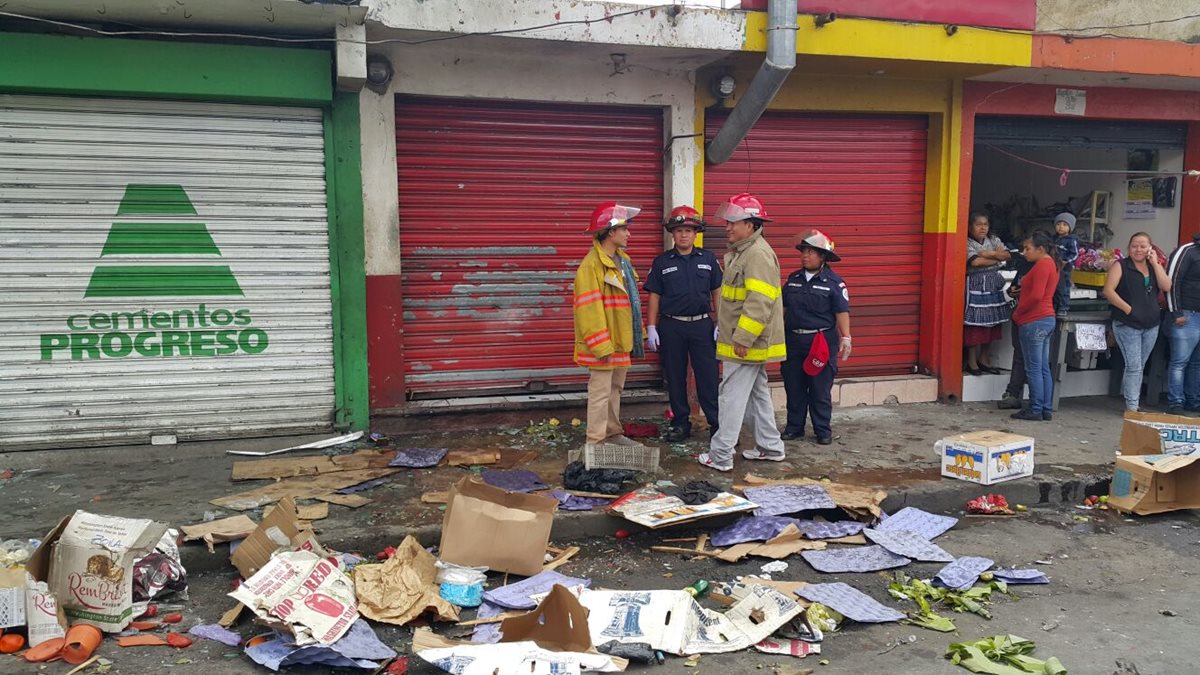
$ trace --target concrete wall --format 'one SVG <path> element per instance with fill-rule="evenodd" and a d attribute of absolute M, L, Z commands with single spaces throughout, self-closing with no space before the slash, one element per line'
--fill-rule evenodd
<path fill-rule="evenodd" d="M 1175 208 L 1157 208 L 1154 220 L 1127 219 L 1124 215 L 1127 189 L 1126 174 L 1071 174 L 1066 186 L 1059 185 L 1059 173 L 1022 162 L 982 145 L 976 147 L 971 199 L 974 208 L 980 208 L 987 203 L 1002 204 L 1014 195 L 1033 195 L 1042 206 L 1087 194 L 1094 190 L 1108 191 L 1113 193 L 1111 225 L 1114 235 L 1108 246 L 1126 249 L 1130 235 L 1143 230 L 1167 253 L 1174 249 L 1178 240 L 1180 220 L 1180 195 L 1178 187 Z M 1127 154 L 1126 150 L 1090 149 L 1008 148 L 1010 152 L 1037 162 L 1075 169 L 1121 170 L 1126 166 Z M 1160 150 L 1158 167 L 1162 170 L 1180 171 L 1183 166 L 1183 154 L 1181 150 Z"/>
<path fill-rule="evenodd" d="M 1039 0 L 1037 10 L 1037 32 L 1043 32 L 1093 35 L 1110 34 L 1116 36 L 1196 43 L 1200 41 L 1200 17 L 1168 22 L 1164 21 L 1200 13 L 1195 3 L 1181 0 Z M 1152 22 L 1162 22 L 1144 26 L 1130 26 Z M 1077 30 L 1085 27 L 1102 27 L 1091 30 Z"/>

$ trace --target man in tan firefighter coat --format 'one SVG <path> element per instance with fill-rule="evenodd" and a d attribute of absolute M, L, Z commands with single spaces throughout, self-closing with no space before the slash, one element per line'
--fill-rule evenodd
<path fill-rule="evenodd" d="M 698 456 L 699 463 L 725 473 L 733 469 L 733 456 L 744 421 L 754 433 L 755 447 L 742 453 L 744 458 L 752 460 L 783 461 L 785 454 L 784 444 L 777 429 L 766 369 L 767 363 L 784 361 L 786 354 L 779 262 L 775 253 L 762 235 L 762 225 L 770 221 L 760 201 L 754 196 L 744 193 L 732 197 L 718 209 L 715 218 L 726 222 L 729 246 L 718 308 L 717 358 L 723 362 L 723 376 L 719 389 L 719 429 L 712 439 L 709 452 Z"/>
<path fill-rule="evenodd" d="M 641 209 L 605 201 L 594 210 L 587 232 L 593 236 L 593 247 L 581 262 L 575 277 L 573 314 L 575 339 L 574 361 L 589 370 L 587 422 L 586 436 L 588 444 L 611 443 L 636 446 L 641 444 L 626 437 L 619 419 L 621 396 L 632 358 L 644 358 L 642 319 L 636 272 L 625 250 L 629 237 L 628 223 Z"/>

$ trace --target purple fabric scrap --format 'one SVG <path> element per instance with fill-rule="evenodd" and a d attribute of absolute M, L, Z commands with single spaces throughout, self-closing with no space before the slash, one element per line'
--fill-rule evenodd
<path fill-rule="evenodd" d="M 485 601 L 506 609 L 525 609 L 530 610 L 536 608 L 537 604 L 530 596 L 549 592 L 556 585 L 561 585 L 568 588 L 581 585 L 590 588 L 591 580 L 587 579 L 567 577 L 554 571 L 545 571 L 518 582 L 499 587 L 485 592 L 483 597 Z"/>
<path fill-rule="evenodd" d="M 827 606 L 854 621 L 862 623 L 877 623 L 899 621 L 905 618 L 905 614 L 882 604 L 848 584 L 837 582 L 831 583 L 811 584 L 796 590 L 796 594 L 812 602 L 818 602 Z"/>
<path fill-rule="evenodd" d="M 820 539 L 829 539 L 850 536 L 861 533 L 865 527 L 864 523 L 856 521 L 844 521 L 828 522 L 808 520 L 799 520 L 797 525 L 806 538 L 815 540 Z"/>
<path fill-rule="evenodd" d="M 508 492 L 527 493 L 548 488 L 536 473 L 526 470 L 483 470 L 481 477 L 486 484 L 502 489 Z"/>
<path fill-rule="evenodd" d="M 360 618 L 356 621 L 342 638 L 330 645 L 310 645 L 301 647 L 283 636 L 246 648 L 245 652 L 254 661 L 275 671 L 284 666 L 295 665 L 323 665 L 331 667 L 354 667 L 368 669 L 380 668 L 382 662 L 396 657 L 397 653 L 379 640 L 375 633 L 366 621 Z"/>
<path fill-rule="evenodd" d="M 896 529 L 887 530 L 873 529 L 864 529 L 864 534 L 870 541 L 883 547 L 893 553 L 924 562 L 952 562 L 955 557 L 943 549 L 927 540 L 922 536 L 906 530 Z"/>
<path fill-rule="evenodd" d="M 549 495 L 558 500 L 560 509 L 567 511 L 588 511 L 594 508 L 608 505 L 613 501 L 612 499 L 593 497 L 583 497 L 570 494 L 563 490 L 551 490 Z"/>
<path fill-rule="evenodd" d="M 489 623 L 476 626 L 470 641 L 474 643 L 493 644 L 499 642 L 502 636 L 500 629 L 500 623 Z M 476 619 L 482 619 L 491 618 L 499 615 L 507 610 L 503 607 L 484 601 L 478 609 Z"/>
<path fill-rule="evenodd" d="M 778 516 L 808 510 L 833 509 L 837 506 L 825 489 L 818 485 L 789 485 L 785 484 L 744 489 L 745 497 L 761 507 L 755 512 L 759 515 Z"/>
<path fill-rule="evenodd" d="M 199 624 L 192 627 L 188 632 L 192 635 L 203 638 L 220 642 L 228 646 L 235 647 L 239 646 L 242 641 L 240 635 L 216 624 L 207 625 L 205 624 Z"/>
<path fill-rule="evenodd" d="M 801 556 L 816 570 L 827 573 L 840 573 L 851 572 L 864 573 L 899 567 L 909 564 L 909 559 L 891 552 L 878 545 L 872 546 L 806 551 L 801 551 Z"/>
<path fill-rule="evenodd" d="M 790 524 L 798 522 L 795 519 L 775 516 L 748 516 L 740 519 L 715 533 L 711 537 L 711 545 L 718 547 L 753 541 L 766 541 L 776 536 Z"/>
<path fill-rule="evenodd" d="M 1051 583 L 1049 579 L 1044 573 L 1039 570 L 1034 568 L 1028 569 L 1001 569 L 993 571 L 993 575 L 995 579 L 1010 584 L 1046 584 Z"/>
<path fill-rule="evenodd" d="M 437 466 L 448 453 L 448 448 L 407 448 L 396 451 L 395 458 L 387 465 L 391 467 L 424 468 Z"/>
<path fill-rule="evenodd" d="M 930 541 L 952 528 L 958 522 L 957 518 L 930 513 L 914 507 L 905 507 L 881 522 L 876 526 L 876 530 L 906 530 L 914 533 Z"/>
<path fill-rule="evenodd" d="M 932 584 L 956 590 L 966 590 L 972 587 L 981 573 L 994 566 L 994 561 L 986 558 L 970 556 L 965 556 L 957 559 L 942 568 L 932 580 Z"/>
<path fill-rule="evenodd" d="M 391 476 L 382 477 L 368 480 L 361 483 L 343 488 L 336 491 L 339 494 L 351 494 L 372 489 L 380 486 L 391 481 Z"/>

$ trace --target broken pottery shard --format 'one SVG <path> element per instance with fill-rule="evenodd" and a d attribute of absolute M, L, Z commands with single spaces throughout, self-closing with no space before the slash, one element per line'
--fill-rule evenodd
<path fill-rule="evenodd" d="M 410 448 L 397 450 L 395 458 L 387 465 L 391 467 L 424 468 L 436 466 L 449 453 L 447 448 Z"/>
<path fill-rule="evenodd" d="M 880 530 L 906 530 L 914 533 L 928 540 L 932 540 L 952 528 L 958 522 L 957 518 L 930 513 L 914 507 L 905 507 L 881 522 L 875 529 Z"/>
<path fill-rule="evenodd" d="M 531 471 L 525 470 L 484 470 L 481 475 L 482 480 L 487 484 L 510 492 L 527 493 L 545 489 L 549 487 L 543 483 L 538 475 Z"/>
<path fill-rule="evenodd" d="M 924 562 L 950 562 L 954 560 L 954 556 L 917 534 L 904 530 L 895 529 L 891 530 L 866 529 L 862 532 L 868 539 L 893 553 Z"/>
<path fill-rule="evenodd" d="M 548 593 L 556 584 L 569 588 L 580 586 L 588 587 L 591 583 L 591 579 L 571 578 L 553 571 L 545 571 L 518 582 L 487 591 L 483 595 L 484 600 L 498 606 L 508 609 L 535 609 L 538 603 L 531 596 Z"/>
<path fill-rule="evenodd" d="M 829 539 L 845 537 L 860 533 L 865 527 L 864 523 L 856 521 L 846 521 L 828 522 L 808 520 L 799 520 L 796 524 L 807 539 Z"/>
<path fill-rule="evenodd" d="M 1049 579 L 1042 571 L 1031 568 L 1029 569 L 1000 569 L 993 572 L 994 579 L 1010 584 L 1046 584 L 1051 583 Z"/>
<path fill-rule="evenodd" d="M 776 516 L 810 510 L 833 509 L 837 506 L 826 490 L 818 485 L 773 485 L 757 488 L 745 488 L 744 493 L 746 498 L 759 506 L 757 515 Z"/>
<path fill-rule="evenodd" d="M 844 583 L 835 583 L 811 584 L 796 590 L 796 594 L 807 600 L 823 604 L 850 619 L 862 623 L 878 623 L 904 620 L 905 614 L 884 605 L 867 595 Z"/>
<path fill-rule="evenodd" d="M 992 567 L 994 561 L 986 558 L 970 556 L 965 556 L 955 560 L 941 569 L 933 580 L 932 584 L 956 590 L 963 590 L 971 588 L 981 573 Z"/>
<path fill-rule="evenodd" d="M 753 541 L 766 541 L 776 536 L 789 525 L 796 522 L 794 519 L 774 516 L 751 516 L 742 518 L 713 534 L 711 538 L 711 545 L 718 547 L 729 546 L 735 544 Z"/>
<path fill-rule="evenodd" d="M 856 572 L 860 573 L 876 571 L 904 566 L 910 562 L 908 558 L 892 553 L 879 545 L 856 548 L 834 549 L 801 552 L 801 556 L 816 570 L 828 573 Z"/>

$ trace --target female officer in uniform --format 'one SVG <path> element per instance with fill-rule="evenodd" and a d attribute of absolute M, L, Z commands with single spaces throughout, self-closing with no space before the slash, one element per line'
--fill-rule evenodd
<path fill-rule="evenodd" d="M 794 239 L 794 245 L 801 253 L 802 268 L 789 275 L 782 292 L 788 358 L 781 366 L 787 400 L 787 422 L 781 436 L 785 441 L 804 437 L 807 418 L 811 415 L 813 431 L 819 445 L 831 444 L 832 384 L 837 371 L 837 360 L 829 355 L 836 353 L 843 362 L 851 355 L 851 345 L 848 291 L 842 278 L 828 267 L 827 263 L 839 261 L 832 240 L 818 230 L 809 230 Z"/>

